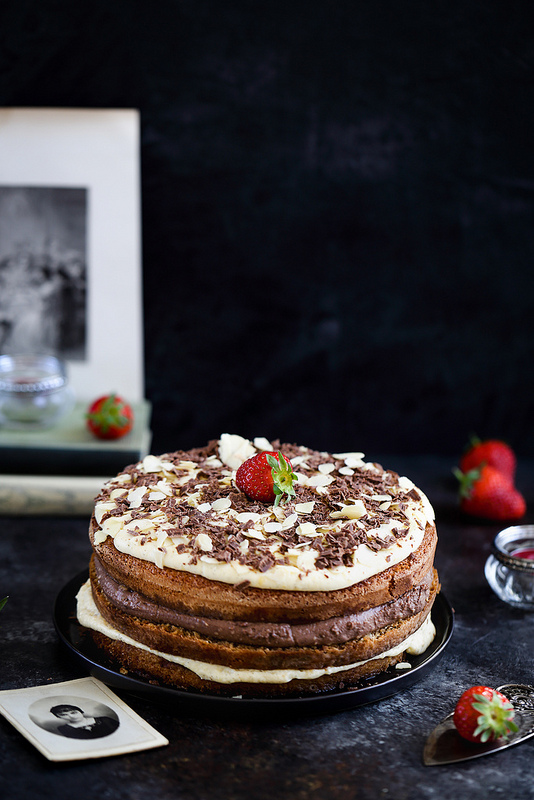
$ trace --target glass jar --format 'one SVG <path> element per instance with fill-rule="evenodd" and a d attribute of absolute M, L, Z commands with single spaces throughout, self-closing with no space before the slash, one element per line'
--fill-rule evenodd
<path fill-rule="evenodd" d="M 60 359 L 51 355 L 20 354 L 20 355 L 0 355 L 0 425 L 9 428 L 16 428 L 20 429 L 49 427 L 58 422 L 61 417 L 71 410 L 74 404 L 74 393 L 69 385 L 65 363 Z"/>
<path fill-rule="evenodd" d="M 519 525 L 509 527 L 499 532 L 493 541 L 493 553 L 487 560 L 485 567 L 485 576 L 490 586 L 499 598 L 511 605 L 520 608 L 534 610 L 534 525 Z"/>

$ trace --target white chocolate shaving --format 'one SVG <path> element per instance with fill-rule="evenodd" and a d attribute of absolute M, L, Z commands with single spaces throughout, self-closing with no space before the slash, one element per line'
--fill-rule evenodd
<path fill-rule="evenodd" d="M 312 513 L 315 505 L 315 501 L 312 501 L 304 503 L 299 503 L 295 504 L 295 509 L 297 513 L 304 514 L 308 514 Z"/>
<path fill-rule="evenodd" d="M 331 513 L 329 517 L 336 519 L 340 518 L 353 519 L 359 519 L 367 514 L 365 506 L 362 501 L 356 499 L 352 504 L 343 506 L 340 511 Z"/>
<path fill-rule="evenodd" d="M 211 551 L 213 548 L 213 544 L 211 539 L 208 535 L 204 533 L 200 533 L 196 538 L 196 542 L 199 548 L 204 551 Z"/>
<path fill-rule="evenodd" d="M 227 466 L 233 469 L 237 470 L 243 462 L 255 454 L 256 450 L 249 441 L 240 436 L 236 435 L 223 433 L 219 441 L 219 455 L 222 462 Z"/>

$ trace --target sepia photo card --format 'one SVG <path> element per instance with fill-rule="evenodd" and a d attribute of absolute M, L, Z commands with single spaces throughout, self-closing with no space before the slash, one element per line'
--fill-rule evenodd
<path fill-rule="evenodd" d="M 96 679 L 89 677 L 60 683 L 20 689 L 0 691 L 0 713 L 50 761 L 67 761 L 98 758 L 140 751 L 167 745 L 169 741 L 139 716 L 104 684 Z"/>

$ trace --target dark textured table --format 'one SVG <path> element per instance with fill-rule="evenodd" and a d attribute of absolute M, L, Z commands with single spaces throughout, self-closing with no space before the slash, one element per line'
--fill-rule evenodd
<path fill-rule="evenodd" d="M 457 508 L 450 461 L 442 458 L 386 458 L 382 463 L 412 478 L 428 494 L 436 510 L 439 538 L 436 562 L 445 594 L 455 611 L 455 627 L 451 641 L 436 666 L 415 685 L 391 697 L 347 711 L 325 716 L 272 719 L 232 719 L 159 704 L 121 690 L 117 692 L 131 707 L 169 739 L 169 746 L 134 754 L 60 764 L 50 763 L 4 719 L 0 717 L 0 796 L 6 799 L 52 797 L 56 800 L 143 798 L 204 799 L 314 798 L 342 800 L 346 798 L 486 798 L 490 795 L 525 800 L 534 796 L 534 739 L 495 754 L 458 765 L 425 768 L 421 758 L 426 735 L 451 709 L 462 690 L 473 684 L 534 683 L 534 614 L 510 608 L 493 595 L 482 573 L 498 525 L 473 521 L 463 517 Z M 70 680 L 87 674 L 58 640 L 51 615 L 56 595 L 66 582 L 86 567 L 90 550 L 87 537 L 87 519 L 78 518 L 0 517 L 2 558 L 0 564 L 0 597 L 8 593 L 10 599 L 0 615 L 1 690 Z M 524 522 L 534 523 L 534 464 L 519 463 L 518 482 L 530 507 Z"/>

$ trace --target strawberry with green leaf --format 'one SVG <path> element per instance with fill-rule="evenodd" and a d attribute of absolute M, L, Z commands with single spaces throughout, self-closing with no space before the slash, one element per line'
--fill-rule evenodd
<path fill-rule="evenodd" d="M 235 479 L 236 485 L 249 499 L 265 503 L 272 503 L 276 506 L 284 502 L 290 497 L 295 496 L 295 490 L 293 484 L 297 477 L 294 472 L 290 460 L 280 452 L 272 451 L 258 453 L 245 461 L 237 470 Z"/>
<path fill-rule="evenodd" d="M 90 406 L 86 415 L 87 426 L 93 435 L 100 439 L 109 440 L 121 438 L 132 430 L 134 419 L 134 415 L 131 406 L 115 393 L 97 398 Z"/>
<path fill-rule="evenodd" d="M 526 513 L 526 503 L 524 497 L 515 487 L 511 480 L 497 469 L 487 464 L 484 464 L 465 473 L 457 469 L 452 470 L 459 481 L 460 505 L 462 510 L 469 515 L 496 521 L 515 520 L 520 518 Z"/>
<path fill-rule="evenodd" d="M 453 722 L 459 734 L 469 741 L 476 743 L 483 743 L 502 738 L 507 738 L 509 733 L 518 731 L 518 725 L 513 721 L 514 715 L 514 707 L 506 697 L 498 691 L 486 686 L 475 686 L 466 690 L 458 700 L 453 716 Z"/>

